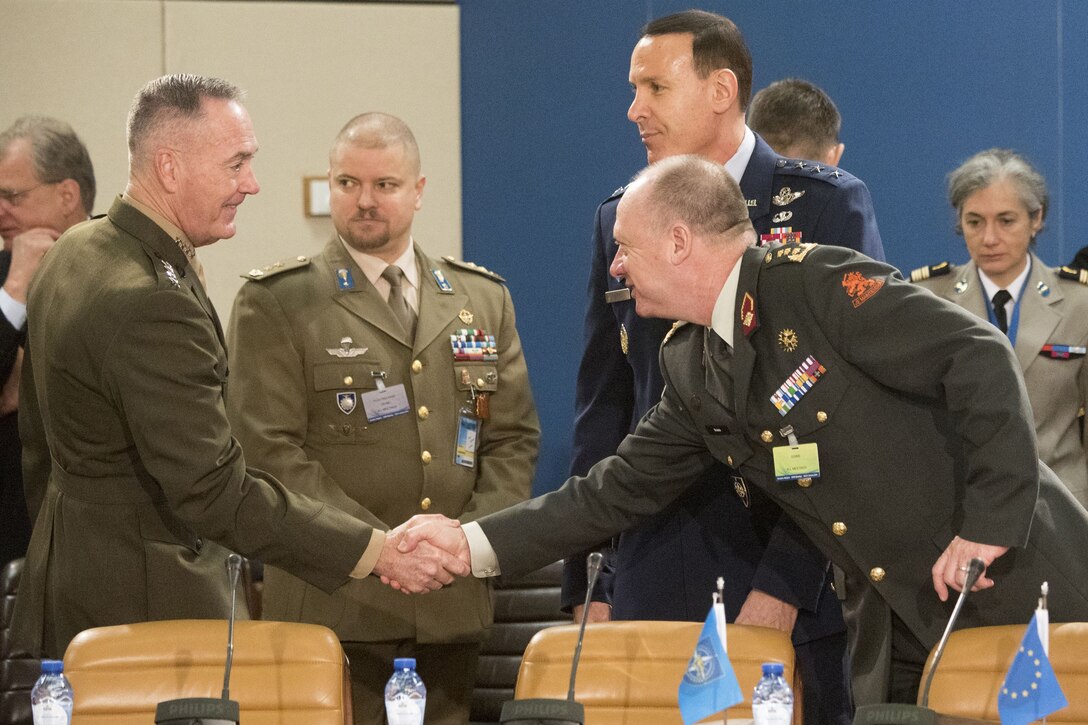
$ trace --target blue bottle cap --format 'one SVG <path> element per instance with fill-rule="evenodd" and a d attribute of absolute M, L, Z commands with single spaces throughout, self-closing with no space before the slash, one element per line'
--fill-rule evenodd
<path fill-rule="evenodd" d="M 414 670 L 416 667 L 416 662 L 415 658 L 394 658 L 394 669 L 398 670 L 406 668 Z"/>
<path fill-rule="evenodd" d="M 41 672 L 47 674 L 57 674 L 63 672 L 63 661 L 59 660 L 51 660 L 47 659 L 41 661 Z"/>
<path fill-rule="evenodd" d="M 784 665 L 781 663 L 771 662 L 762 664 L 762 671 L 763 675 L 782 676 L 784 672 Z"/>

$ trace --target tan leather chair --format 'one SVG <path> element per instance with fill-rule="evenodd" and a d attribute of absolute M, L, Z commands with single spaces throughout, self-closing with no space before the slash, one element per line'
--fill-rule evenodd
<path fill-rule="evenodd" d="M 682 722 L 677 703 L 677 690 L 702 628 L 703 623 L 647 621 L 627 621 L 587 625 L 576 684 L 576 700 L 585 706 L 587 725 L 663 725 Z M 751 718 L 751 699 L 763 662 L 776 661 L 785 664 L 785 677 L 795 691 L 794 724 L 800 725 L 802 712 L 800 684 L 794 669 L 794 650 L 788 634 L 773 629 L 731 624 L 726 626 L 729 656 L 744 696 L 744 702 L 728 710 L 728 718 Z M 537 698 L 565 698 L 569 684 L 570 668 L 578 631 L 576 624 L 543 629 L 530 642 L 522 659 L 515 695 L 516 699 Z"/>
<path fill-rule="evenodd" d="M 226 656 L 227 624 L 225 620 L 170 620 L 90 629 L 79 634 L 65 651 L 65 671 L 74 689 L 73 725 L 150 725 L 158 702 L 185 697 L 220 697 Z M 312 725 L 343 725 L 352 723 L 350 685 L 346 659 L 336 635 L 324 626 L 264 621 L 236 621 L 230 695 L 241 707 L 241 721 L 249 725 L 275 725 L 297 723 Z"/>
<path fill-rule="evenodd" d="M 1025 632 L 1026 624 L 972 628 L 952 632 L 934 677 L 930 692 L 929 707 L 937 713 L 965 718 L 998 721 L 997 696 Z M 1049 716 L 1046 721 L 1051 725 L 1062 723 L 1088 723 L 1088 623 L 1050 624 L 1049 658 L 1070 706 Z M 922 680 L 923 687 L 934 658 L 931 652 Z"/>

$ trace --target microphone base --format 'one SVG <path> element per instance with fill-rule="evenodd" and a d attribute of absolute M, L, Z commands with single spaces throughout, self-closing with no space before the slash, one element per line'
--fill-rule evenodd
<path fill-rule="evenodd" d="M 906 704 L 879 704 L 858 707 L 852 725 L 938 725 L 938 716 L 934 711 L 921 706 Z"/>
<path fill-rule="evenodd" d="M 155 721 L 156 725 L 238 725 L 240 714 L 239 704 L 235 701 L 215 698 L 183 698 L 159 703 L 156 708 Z"/>
<path fill-rule="evenodd" d="M 584 725 L 585 721 L 584 705 L 571 700 L 537 698 L 508 701 L 503 705 L 499 722 L 521 725 Z"/>

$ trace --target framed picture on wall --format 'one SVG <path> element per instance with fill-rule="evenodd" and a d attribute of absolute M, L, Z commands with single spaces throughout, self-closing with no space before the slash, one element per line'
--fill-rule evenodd
<path fill-rule="evenodd" d="M 304 211 L 305 217 L 325 217 L 330 216 L 328 176 L 307 176 L 303 178 Z"/>

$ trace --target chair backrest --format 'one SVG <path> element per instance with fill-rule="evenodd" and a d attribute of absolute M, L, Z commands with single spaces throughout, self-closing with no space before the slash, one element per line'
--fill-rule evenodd
<path fill-rule="evenodd" d="M 226 620 L 168 620 L 89 629 L 77 635 L 65 653 L 65 671 L 74 689 L 73 725 L 146 725 L 153 722 L 157 703 L 184 697 L 217 697 L 221 695 L 226 651 L 227 625 Z M 236 621 L 230 695 L 241 707 L 241 720 L 248 725 L 275 725 L 303 722 L 314 725 L 343 725 L 352 723 L 350 687 L 346 659 L 337 637 L 331 630 L 317 625 L 259 621 Z"/>
<path fill-rule="evenodd" d="M 934 676 L 928 706 L 938 713 L 959 717 L 998 721 L 997 699 L 1000 689 L 1025 632 L 1026 624 L 970 628 L 953 632 Z M 1088 723 L 1088 623 L 1050 624 L 1049 659 L 1070 705 L 1048 716 L 1047 723 Z M 923 676 L 923 686 L 931 666 L 934 655 L 931 651 Z"/>
<path fill-rule="evenodd" d="M 571 622 L 571 617 L 561 611 L 561 586 L 563 563 L 560 561 L 513 580 L 497 579 L 494 589 L 494 622 L 482 644 L 471 706 L 470 723 L 477 725 L 488 723 L 498 723 L 503 704 L 514 697 L 514 689 L 522 656 L 531 638 L 543 628 Z"/>
<path fill-rule="evenodd" d="M 30 705 L 30 692 L 40 673 L 40 661 L 13 649 L 10 627 L 16 595 L 24 561 L 20 558 L 7 563 L 0 572 L 0 654 L 0 723 L 7 725 L 32 725 L 32 715 Z"/>
<path fill-rule="evenodd" d="M 653 621 L 627 621 L 588 625 L 577 676 L 576 700 L 585 706 L 587 722 L 599 725 L 663 725 L 682 722 L 677 703 L 677 691 L 704 623 Z M 794 723 L 801 724 L 801 689 L 794 667 L 794 651 L 790 637 L 781 631 L 760 627 L 729 624 L 726 629 L 729 656 L 745 700 L 727 711 L 728 718 L 751 718 L 751 697 L 761 674 L 761 663 L 774 661 L 784 663 L 784 675 L 795 691 Z M 565 625 L 542 630 L 530 642 L 523 657 L 516 688 L 516 698 L 565 698 L 568 690 L 571 661 L 578 634 L 577 625 Z"/>

